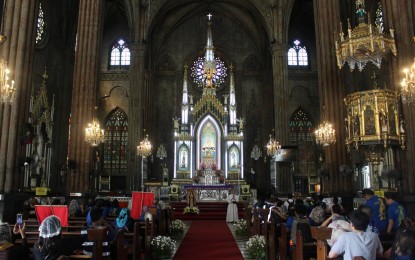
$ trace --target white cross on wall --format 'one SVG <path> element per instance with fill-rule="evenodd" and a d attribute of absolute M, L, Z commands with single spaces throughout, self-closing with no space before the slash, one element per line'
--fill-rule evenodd
<path fill-rule="evenodd" d="M 210 13 L 206 16 L 208 16 L 208 20 L 211 20 L 212 15 Z"/>

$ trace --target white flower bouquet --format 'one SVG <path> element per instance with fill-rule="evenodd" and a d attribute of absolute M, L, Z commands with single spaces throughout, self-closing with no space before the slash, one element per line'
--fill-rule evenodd
<path fill-rule="evenodd" d="M 200 212 L 199 208 L 197 207 L 190 207 L 188 206 L 184 208 L 184 214 L 199 214 Z"/>
<path fill-rule="evenodd" d="M 235 230 L 235 234 L 239 236 L 245 235 L 247 232 L 247 224 L 245 220 L 244 219 L 240 219 L 237 223 L 234 224 Z"/>
<path fill-rule="evenodd" d="M 179 219 L 176 219 L 172 221 L 171 226 L 171 231 L 173 234 L 177 234 L 183 232 L 185 225 L 183 221 Z"/>
<path fill-rule="evenodd" d="M 255 235 L 249 239 L 246 243 L 246 247 L 248 251 L 249 257 L 255 259 L 264 259 L 266 258 L 265 249 L 265 241 L 263 236 Z"/>
<path fill-rule="evenodd" d="M 158 259 L 170 258 L 172 254 L 172 250 L 174 249 L 175 245 L 175 241 L 170 238 L 171 237 L 161 236 L 156 236 L 151 242 L 152 253 L 155 258 Z"/>

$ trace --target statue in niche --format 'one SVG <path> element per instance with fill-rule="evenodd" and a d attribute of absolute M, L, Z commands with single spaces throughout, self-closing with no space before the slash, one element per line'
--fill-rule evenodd
<path fill-rule="evenodd" d="M 182 152 L 181 167 L 182 168 L 187 168 L 187 162 L 186 164 L 187 159 L 186 161 L 187 155 L 187 153 L 184 149 Z"/>
<path fill-rule="evenodd" d="M 359 126 L 359 117 L 357 114 L 353 119 L 353 134 L 354 136 L 358 136 L 360 131 Z"/>
<path fill-rule="evenodd" d="M 179 130 L 179 120 L 181 119 L 176 117 L 174 118 L 173 119 L 174 130 Z"/>
<path fill-rule="evenodd" d="M 403 134 L 405 133 L 404 126 L 405 122 L 402 116 L 400 116 L 400 121 L 399 125 L 400 129 L 400 133 Z"/>
<path fill-rule="evenodd" d="M 381 130 L 382 133 L 387 133 L 388 131 L 388 125 L 387 121 L 388 122 L 386 113 L 384 113 L 383 110 L 380 114 Z"/>

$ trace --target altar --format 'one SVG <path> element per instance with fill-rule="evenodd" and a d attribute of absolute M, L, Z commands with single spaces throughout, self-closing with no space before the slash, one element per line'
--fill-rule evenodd
<path fill-rule="evenodd" d="M 226 198 L 227 191 L 233 187 L 223 183 L 240 184 L 244 179 L 244 118 L 237 118 L 237 106 L 234 76 L 232 63 L 229 67 L 229 84 L 227 94 L 222 97 L 218 97 L 216 92 L 228 75 L 228 68 L 220 58 L 215 56 L 214 52 L 211 15 L 209 17 L 207 31 L 207 39 L 204 57 L 198 57 L 191 68 L 191 77 L 193 81 L 193 88 L 188 88 L 188 67 L 184 65 L 184 71 L 181 110 L 181 117 L 173 117 L 174 139 L 174 150 L 173 183 L 181 188 L 183 184 L 187 187 L 183 190 L 191 188 L 197 189 L 198 200 L 214 200 Z M 188 185 L 191 181 L 194 185 Z M 193 92 L 191 96 L 189 92 Z"/>
<path fill-rule="evenodd" d="M 196 201 L 224 201 L 226 200 L 230 190 L 234 189 L 234 185 L 221 184 L 213 185 L 200 185 L 195 184 L 191 185 L 184 185 L 184 192 L 187 197 L 187 192 L 190 190 L 194 191 L 194 195 L 196 196 Z"/>

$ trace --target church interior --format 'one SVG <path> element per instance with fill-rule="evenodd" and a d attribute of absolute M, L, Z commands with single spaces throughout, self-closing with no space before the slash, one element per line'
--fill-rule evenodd
<path fill-rule="evenodd" d="M 26 200 L 32 197 L 60 197 L 85 199 L 98 196 L 129 197 L 134 191 L 151 192 L 168 203 L 172 199 L 186 201 L 186 190 L 196 191 L 197 201 L 225 199 L 230 189 L 234 189 L 248 201 L 270 194 L 285 199 L 289 193 L 303 198 L 315 195 L 343 198 L 344 203 L 352 204 L 366 187 L 378 193 L 394 192 L 412 217 L 415 212 L 415 108 L 415 0 L 176 0 L 1 0 L 0 71 L 0 204 L 1 218 L 12 222 Z"/>

